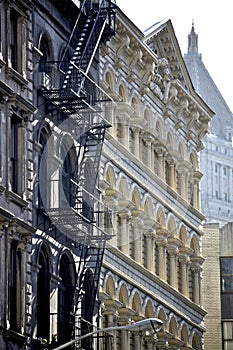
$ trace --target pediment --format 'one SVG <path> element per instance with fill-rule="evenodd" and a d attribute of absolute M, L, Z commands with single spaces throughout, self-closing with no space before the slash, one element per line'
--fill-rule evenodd
<path fill-rule="evenodd" d="M 173 80 L 178 80 L 184 88 L 190 91 L 193 91 L 193 86 L 181 52 L 174 30 L 173 26 L 170 19 L 167 19 L 156 23 L 149 28 L 144 32 L 144 37 L 143 41 L 150 49 L 153 52 L 160 58 L 166 58 L 169 64 L 171 75 Z"/>

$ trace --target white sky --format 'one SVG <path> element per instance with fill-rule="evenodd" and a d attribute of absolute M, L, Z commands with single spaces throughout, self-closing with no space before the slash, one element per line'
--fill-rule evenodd
<path fill-rule="evenodd" d="M 137 0 L 116 0 L 117 4 L 126 15 L 143 31 L 155 23 L 166 18 L 171 19 L 177 39 L 181 49 L 182 54 L 187 53 L 188 39 L 188 34 L 190 33 L 192 25 L 192 20 L 194 20 L 195 31 L 198 35 L 198 41 L 199 51 L 202 55 L 202 60 L 215 83 L 232 112 L 233 112 L 233 37 L 232 0 L 223 0 L 219 1 L 207 0 L 145 0 L 141 1 Z"/>

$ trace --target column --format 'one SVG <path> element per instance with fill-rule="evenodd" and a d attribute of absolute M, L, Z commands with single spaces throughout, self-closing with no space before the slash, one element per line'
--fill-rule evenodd
<path fill-rule="evenodd" d="M 139 158 L 140 153 L 139 146 L 140 139 L 139 138 L 140 128 L 138 127 L 132 127 L 133 135 L 134 137 L 133 152 L 136 157 Z"/>
<path fill-rule="evenodd" d="M 148 167 L 148 168 L 152 169 L 152 136 L 148 133 L 144 133 L 143 138 L 145 142 L 146 146 L 146 164 Z"/>
<path fill-rule="evenodd" d="M 130 214 L 129 210 L 125 209 L 125 210 L 118 213 L 118 214 L 120 218 L 120 224 L 119 231 L 120 229 L 119 246 L 121 251 L 126 254 L 129 255 L 129 236 L 128 223 L 128 219 L 130 215 Z"/>
<path fill-rule="evenodd" d="M 128 122 L 129 118 L 125 115 L 121 115 L 117 118 L 119 118 L 121 131 L 120 142 L 121 140 L 122 145 L 126 147 L 127 149 L 129 146 L 129 131 Z"/>
<path fill-rule="evenodd" d="M 139 333 L 141 332 L 135 332 L 133 333 L 134 339 L 134 350 L 141 350 L 142 336 L 143 335 Z"/>
<path fill-rule="evenodd" d="M 148 270 L 154 272 L 155 270 L 155 264 L 154 245 L 154 236 L 155 238 L 154 232 L 156 232 L 152 229 L 148 230 L 147 231 L 144 235 L 146 240 L 146 245 L 145 258 L 146 256 L 145 266 Z"/>
<path fill-rule="evenodd" d="M 194 300 L 193 300 L 197 305 L 201 305 L 201 279 L 200 274 L 202 269 L 202 265 L 204 260 L 202 257 L 196 256 L 191 258 L 191 263 L 190 267 L 194 275 L 194 284 L 193 288 L 194 292 L 193 296 Z"/>
<path fill-rule="evenodd" d="M 228 167 L 228 200 L 231 201 L 232 201 L 232 168 L 230 167 Z"/>
<path fill-rule="evenodd" d="M 165 256 L 165 250 L 166 242 L 167 240 L 163 237 L 157 237 L 155 238 L 158 248 L 158 267 L 159 277 L 164 280 L 165 280 L 166 271 Z"/>
<path fill-rule="evenodd" d="M 113 234 L 117 228 L 117 215 L 115 215 L 117 212 L 118 200 L 117 202 L 118 197 L 118 193 L 115 189 L 111 188 L 106 188 L 104 194 L 104 203 L 108 209 L 109 208 L 113 213 L 112 218 Z M 115 233 L 115 236 L 109 242 L 115 246 L 117 246 L 117 236 Z M 109 227 L 109 233 L 112 233 L 111 231 L 111 227 Z"/>
<path fill-rule="evenodd" d="M 152 350 L 156 349 L 156 346 L 157 340 L 155 335 L 145 335 L 144 337 L 147 347 L 148 350 Z"/>
<path fill-rule="evenodd" d="M 159 331 L 157 334 L 158 339 L 157 337 L 156 349 L 163 350 L 168 350 L 169 348 L 169 346 L 167 338 L 166 333 L 162 331 Z"/>
<path fill-rule="evenodd" d="M 115 326 L 119 316 L 117 310 L 119 306 L 116 300 L 108 299 L 104 301 L 104 309 L 103 313 L 102 313 L 106 321 L 105 327 L 113 327 Z M 113 347 L 115 350 L 116 346 L 116 338 L 117 332 L 113 330 L 111 332 L 113 335 Z M 104 325 L 101 325 L 101 327 L 104 327 Z"/>
<path fill-rule="evenodd" d="M 143 224 L 142 220 L 136 218 L 132 220 L 133 234 L 133 256 L 134 260 L 138 262 L 140 265 L 142 262 L 142 228 Z"/>
<path fill-rule="evenodd" d="M 156 148 L 156 151 L 158 159 L 158 176 L 163 180 L 165 180 L 165 172 L 164 167 L 165 169 L 164 158 L 164 148 L 162 147 L 158 147 L 160 148 Z"/>
<path fill-rule="evenodd" d="M 223 179 L 223 169 L 222 164 L 219 164 L 219 196 L 221 200 L 224 198 L 223 191 L 224 193 L 223 188 L 224 190 Z"/>
<path fill-rule="evenodd" d="M 131 318 L 131 314 L 129 309 L 127 308 L 122 308 L 124 307 L 120 308 L 119 309 L 119 320 L 118 322 L 120 326 L 128 324 Z M 125 330 L 121 330 L 120 332 L 121 336 L 121 349 L 129 349 L 129 332 Z"/>
<path fill-rule="evenodd" d="M 169 186 L 170 186 L 174 189 L 176 188 L 175 183 L 175 169 L 174 160 L 172 159 L 168 159 L 167 161 L 169 165 L 169 184 L 168 182 Z"/>
<path fill-rule="evenodd" d="M 186 198 L 186 173 L 184 171 L 180 171 L 180 186 L 181 186 L 180 190 L 181 198 L 182 196 L 185 200 Z"/>
<path fill-rule="evenodd" d="M 175 246 L 169 246 L 171 245 L 167 246 L 167 250 L 169 254 L 170 272 L 170 281 L 169 281 L 171 286 L 175 288 L 177 288 L 177 260 L 178 248 Z"/>
<path fill-rule="evenodd" d="M 199 190 L 199 184 L 202 177 L 202 173 L 198 171 L 196 171 L 194 172 L 194 176 L 193 193 L 193 205 L 196 209 L 200 209 L 200 205 Z"/>
<path fill-rule="evenodd" d="M 187 297 L 188 297 L 189 288 L 188 287 L 188 264 L 190 260 L 189 257 L 190 256 L 184 255 L 183 254 L 179 256 L 179 260 L 181 265 L 181 293 Z"/>

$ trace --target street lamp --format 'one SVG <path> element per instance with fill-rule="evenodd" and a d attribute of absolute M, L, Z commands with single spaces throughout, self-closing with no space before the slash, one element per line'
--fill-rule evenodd
<path fill-rule="evenodd" d="M 86 334 L 78 337 L 54 349 L 55 350 L 60 350 L 65 348 L 73 344 L 78 341 L 79 341 L 88 337 L 102 332 L 106 332 L 116 330 L 124 330 L 133 332 L 148 331 L 152 331 L 155 333 L 160 329 L 163 323 L 160 319 L 156 318 L 147 318 L 136 322 L 121 326 L 114 326 L 105 328 L 101 328 Z"/>

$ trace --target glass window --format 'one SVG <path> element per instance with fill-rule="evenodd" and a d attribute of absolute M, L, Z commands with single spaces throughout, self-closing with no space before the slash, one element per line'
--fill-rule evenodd
<path fill-rule="evenodd" d="M 21 305 L 22 307 L 21 298 L 21 259 L 22 261 L 21 251 L 18 247 L 18 241 L 13 240 L 11 244 L 10 256 L 9 283 L 9 300 L 10 322 L 10 326 L 12 330 L 19 332 L 21 331 Z"/>
<path fill-rule="evenodd" d="M 229 322 L 231 321 L 227 322 L 223 322 L 223 336 L 224 346 L 224 350 L 233 350 L 233 322 Z"/>
<path fill-rule="evenodd" d="M 39 254 L 39 265 L 40 267 L 38 275 L 37 286 L 37 337 L 40 337 L 44 339 L 49 339 L 50 317 L 50 280 L 49 263 L 49 259 L 45 247 L 42 248 Z"/>
<path fill-rule="evenodd" d="M 13 69 L 18 70 L 19 66 L 18 57 L 18 24 L 19 16 L 17 12 L 13 9 L 12 8 L 10 15 L 10 19 L 11 37 L 10 47 L 11 51 L 11 64 Z"/>
<path fill-rule="evenodd" d="M 233 258 L 231 257 L 223 257 L 225 258 L 221 258 L 221 281 L 222 293 L 233 293 Z"/>
<path fill-rule="evenodd" d="M 21 130 L 21 119 L 16 115 L 12 115 L 11 120 L 11 130 L 10 151 L 10 165 L 11 169 L 10 174 L 10 179 L 11 187 L 12 191 L 18 194 L 20 194 L 21 190 L 21 179 L 22 181 L 21 172 L 21 162 L 19 162 L 20 157 L 21 159 L 21 154 L 22 148 L 19 143 L 21 138 L 20 136 Z"/>

